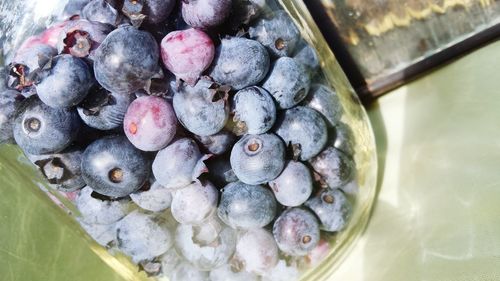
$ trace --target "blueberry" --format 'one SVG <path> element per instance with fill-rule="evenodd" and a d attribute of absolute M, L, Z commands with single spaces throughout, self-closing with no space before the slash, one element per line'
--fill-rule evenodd
<path fill-rule="evenodd" d="M 164 276 L 171 278 L 171 275 L 174 271 L 181 263 L 184 259 L 177 254 L 177 252 L 174 247 L 173 247 L 160 257 L 161 265 L 161 270 Z"/>
<path fill-rule="evenodd" d="M 270 64 L 270 60 L 269 55 L 265 48 L 257 41 L 244 38 L 234 37 L 232 38 L 226 38 L 221 40 L 221 45 L 217 48 L 212 69 L 210 75 L 215 81 L 221 84 L 230 85 L 233 89 L 238 90 L 258 84 L 265 77 L 268 72 Z"/>
<path fill-rule="evenodd" d="M 336 232 L 344 229 L 350 217 L 352 209 L 351 203 L 348 200 L 342 191 L 338 190 L 325 189 L 316 196 L 308 200 L 304 205 L 308 207 L 314 212 L 321 222 L 320 229 L 330 232 Z"/>
<path fill-rule="evenodd" d="M 294 207 L 298 206 L 305 202 L 308 199 L 312 192 L 312 178 L 309 169 L 303 164 L 301 162 L 289 161 L 280 175 L 275 179 L 269 182 L 269 185 L 274 193 L 276 199 L 281 205 Z"/>
<path fill-rule="evenodd" d="M 270 53 L 277 57 L 290 56 L 294 51 L 295 47 L 300 39 L 300 35 L 299 31 L 290 17 L 285 11 L 281 10 L 276 12 L 269 18 L 261 18 L 248 30 L 250 38 L 258 41 L 268 49 Z"/>
<path fill-rule="evenodd" d="M 304 67 L 308 69 L 310 73 L 315 73 L 320 68 L 320 64 L 318 56 L 315 50 L 305 42 L 302 42 L 302 44 L 299 44 L 301 48 L 296 48 L 299 50 L 294 54 L 293 58 L 298 62 L 301 63 Z"/>
<path fill-rule="evenodd" d="M 273 268 L 277 263 L 279 258 L 277 245 L 272 235 L 267 230 L 260 228 L 255 228 L 247 231 L 240 236 L 237 242 L 235 255 L 234 258 L 236 265 L 248 272 L 262 274 Z"/>
<path fill-rule="evenodd" d="M 138 98 L 131 103 L 124 118 L 123 125 L 126 136 L 134 146 L 144 151 L 156 151 L 161 149 L 168 145 L 175 135 L 177 126 L 177 120 L 172 106 L 163 98 L 151 96 L 144 96 Z"/>
<path fill-rule="evenodd" d="M 158 216 L 145 214 L 138 211 L 134 211 L 118 222 L 116 226 L 116 238 L 118 248 L 127 255 L 131 257 L 135 263 L 142 261 L 151 260 L 165 253 L 173 245 L 173 237 L 169 230 L 166 226 L 163 218 Z"/>
<path fill-rule="evenodd" d="M 233 98 L 232 108 L 233 120 L 235 123 L 234 131 L 239 135 L 246 134 L 261 134 L 266 132 L 271 129 L 276 119 L 276 107 L 273 98 L 262 88 L 254 86 L 238 91 Z"/>
<path fill-rule="evenodd" d="M 354 168 L 354 163 L 351 158 L 341 151 L 335 148 L 330 146 L 328 147 L 315 157 L 309 161 L 313 169 L 321 176 L 323 181 L 332 189 L 341 187 L 349 182 L 353 178 L 355 173 Z"/>
<path fill-rule="evenodd" d="M 249 272 L 243 271 L 235 272 L 230 264 L 226 264 L 221 266 L 210 271 L 210 281 L 256 281 L 260 280 L 257 275 Z"/>
<path fill-rule="evenodd" d="M 185 22 L 194 28 L 202 29 L 206 29 L 214 27 L 219 25 L 223 23 L 229 15 L 231 11 L 232 4 L 232 0 L 187 0 L 182 2 L 182 15 Z"/>
<path fill-rule="evenodd" d="M 122 126 L 125 114 L 130 104 L 134 99 L 134 95 L 126 93 L 112 93 L 102 88 L 91 90 L 83 102 L 78 105 L 77 110 L 80 117 L 87 126 L 101 130 L 108 130 L 115 129 Z"/>
<path fill-rule="evenodd" d="M 116 26 L 121 22 L 121 16 L 119 12 L 110 4 L 109 4 L 107 0 L 91 0 L 82 10 L 82 17 L 90 21 L 99 22 L 104 24 L 108 24 Z"/>
<path fill-rule="evenodd" d="M 214 57 L 215 48 L 214 44 L 208 35 L 202 31 L 191 28 L 191 29 L 170 32 L 161 42 L 161 54 L 162 60 L 167 69 L 171 71 L 177 78 L 181 79 L 190 85 L 194 86 L 201 74 L 203 72 L 209 67 Z"/>
<path fill-rule="evenodd" d="M 235 182 L 239 180 L 238 179 L 232 170 L 230 162 L 228 157 L 222 156 L 217 156 L 219 157 L 214 157 L 207 160 L 206 164 L 209 170 L 208 177 L 217 187 L 222 187 L 226 185 L 231 182 Z"/>
<path fill-rule="evenodd" d="M 303 105 L 314 109 L 323 115 L 329 123 L 329 125 L 334 126 L 339 123 L 343 111 L 342 106 L 335 90 L 329 88 L 328 86 L 320 84 L 313 84 L 311 88 L 307 97 L 303 100 Z"/>
<path fill-rule="evenodd" d="M 72 1 L 68 1 L 64 8 L 62 17 L 65 18 L 69 18 L 72 16 L 81 14 L 80 13 L 80 12 L 84 6 L 90 2 L 90 0 L 70 0 Z"/>
<path fill-rule="evenodd" d="M 152 166 L 153 174 L 159 183 L 169 189 L 175 189 L 184 187 L 197 180 L 198 177 L 207 170 L 204 162 L 208 157 L 203 155 L 194 141 L 188 138 L 183 138 L 173 142 L 165 148 L 159 151 L 155 158 Z"/>
<path fill-rule="evenodd" d="M 319 112 L 307 107 L 300 106 L 284 111 L 278 119 L 276 123 L 276 134 L 280 136 L 287 144 L 290 144 L 296 148 L 298 153 L 300 153 L 300 160 L 307 160 L 317 155 L 324 147 L 327 142 L 328 134 L 326 124 Z"/>
<path fill-rule="evenodd" d="M 58 38 L 57 47 L 59 53 L 68 54 L 81 58 L 86 57 L 93 59 L 97 49 L 109 33 L 113 30 L 113 26 L 94 21 L 82 20 L 71 21 L 67 24 L 64 27 Z"/>
<path fill-rule="evenodd" d="M 335 137 L 333 142 L 333 146 L 338 149 L 350 156 L 354 155 L 354 148 L 355 142 L 354 135 L 352 130 L 346 123 L 340 122 L 335 126 L 334 132 L 335 130 Z"/>
<path fill-rule="evenodd" d="M 275 99 L 280 109 L 288 109 L 298 104 L 306 97 L 310 87 L 310 79 L 309 74 L 305 68 L 293 58 L 286 57 L 282 57 L 274 62 L 268 75 L 261 86 L 268 91 Z"/>
<path fill-rule="evenodd" d="M 160 23 L 167 19 L 174 7 L 176 2 L 175 0 L 137 0 L 133 1 L 131 0 L 123 1 L 122 11 L 131 21 L 135 26 L 140 26 L 144 21 L 149 24 L 155 25 Z"/>
<path fill-rule="evenodd" d="M 298 208 L 291 208 L 282 213 L 275 222 L 273 228 L 273 234 L 280 250 L 286 254 L 296 256 L 302 256 L 307 254 L 317 246 L 320 236 L 319 224 L 317 218 L 309 211 Z"/>
<path fill-rule="evenodd" d="M 181 189 L 175 191 L 173 195 L 173 199 L 171 207 L 171 211 L 173 216 L 178 223 L 199 224 L 215 212 L 217 206 L 218 192 L 216 188 L 209 182 L 205 182 L 203 186 L 200 182 L 196 182 Z"/>
<path fill-rule="evenodd" d="M 274 179 L 281 173 L 285 165 L 285 147 L 282 141 L 275 134 L 262 134 L 260 135 L 246 135 L 239 140 L 232 149 L 230 159 L 231 165 L 234 172 L 240 181 L 249 184 L 258 184 L 265 183 Z"/>
<path fill-rule="evenodd" d="M 228 225 L 234 228 L 239 228 L 248 229 L 252 228 L 263 227 L 270 223 L 274 218 L 276 214 L 277 204 L 271 191 L 259 185 L 250 185 L 240 182 L 233 182 L 235 183 L 230 183 L 223 189 L 219 206 L 217 212 L 219 218 Z"/>
<path fill-rule="evenodd" d="M 205 79 L 200 79 L 195 87 L 185 85 L 180 87 L 174 95 L 173 102 L 173 106 L 180 123 L 188 130 L 193 133 L 200 136 L 209 136 L 217 133 L 223 128 L 227 121 L 229 114 L 229 109 L 227 105 L 227 94 L 224 89 L 219 90 L 217 85 Z"/>
<path fill-rule="evenodd" d="M 129 205 L 130 200 L 126 199 L 116 200 L 106 200 L 93 197 L 95 195 L 91 187 L 84 187 L 79 193 L 75 201 L 76 206 L 82 216 L 83 221 L 90 224 L 111 224 L 116 222 L 126 216 L 130 203 Z"/>
<path fill-rule="evenodd" d="M 108 224 L 97 224 L 87 223 L 83 220 L 77 219 L 80 225 L 90 237 L 96 241 L 100 245 L 106 247 L 110 247 L 116 239 L 116 223 Z"/>
<path fill-rule="evenodd" d="M 130 93 L 143 88 L 154 75 L 158 72 L 159 50 L 158 45 L 152 35 L 144 31 L 137 30 L 136 28 L 129 26 L 123 26 L 110 33 L 104 40 L 96 51 L 94 58 L 94 69 L 96 78 L 99 83 L 110 92 L 121 92 Z"/>
<path fill-rule="evenodd" d="M 5 90 L 0 92 L 0 143 L 11 143 L 14 141 L 13 132 L 13 124 L 14 116 L 16 112 L 18 105 L 19 92 L 12 90 Z"/>
<path fill-rule="evenodd" d="M 198 226 L 183 224 L 177 226 L 175 242 L 175 246 L 179 253 L 189 262 L 197 268 L 201 270 L 209 270 L 227 263 L 229 259 L 234 253 L 236 242 L 236 232 L 229 227 L 220 225 L 218 231 L 216 239 L 210 243 L 206 243 L 203 241 L 199 241 L 196 237 L 197 232 L 204 226 Z"/>
<path fill-rule="evenodd" d="M 26 152 L 32 154 L 47 154 L 60 152 L 70 145 L 77 135 L 81 125 L 81 122 L 75 110 L 65 109 L 55 109 L 48 106 L 41 102 L 35 95 L 23 101 L 17 115 L 14 120 L 13 134 L 17 144 Z"/>
<path fill-rule="evenodd" d="M 189 263 L 184 261 L 177 265 L 171 275 L 169 280 L 174 281 L 207 281 L 208 279 L 208 272 L 199 270 L 195 267 Z"/>
<path fill-rule="evenodd" d="M 61 55 L 53 58 L 51 65 L 44 68 L 40 74 L 40 81 L 36 83 L 36 90 L 40 99 L 46 104 L 55 108 L 65 108 L 74 106 L 81 102 L 87 95 L 94 82 L 90 69 L 84 61 L 70 55 Z"/>
<path fill-rule="evenodd" d="M 32 85 L 34 81 L 36 70 L 47 64 L 53 56 L 57 55 L 57 50 L 49 45 L 41 43 L 38 41 L 33 42 L 35 43 L 23 45 L 16 53 L 13 60 L 8 67 L 8 72 L 9 74 L 7 84 L 9 88 L 21 90 Z"/>
<path fill-rule="evenodd" d="M 150 183 L 145 183 L 150 187 L 146 190 L 139 190 L 129 195 L 134 203 L 143 209 L 148 211 L 157 212 L 163 211 L 167 209 L 171 206 L 172 197 L 171 191 L 162 186 L 156 181 L 153 178 Z"/>
<path fill-rule="evenodd" d="M 44 155 L 36 155 L 26 154 L 30 161 L 38 167 L 43 175 L 48 181 L 52 185 L 58 189 L 65 192 L 74 191 L 85 186 L 85 182 L 83 179 L 81 172 L 81 159 L 83 150 L 75 146 L 72 146 L 59 153 Z"/>
<path fill-rule="evenodd" d="M 206 150 L 209 154 L 219 155 L 223 154 L 228 151 L 232 146 L 236 140 L 236 136 L 230 132 L 225 130 L 221 130 L 221 131 L 213 135 L 207 136 L 200 136 L 194 135 L 195 139 L 199 142 L 202 149 Z"/>
<path fill-rule="evenodd" d="M 82 158 L 82 174 L 85 182 L 97 192 L 103 195 L 114 197 L 121 197 L 126 196 L 140 188 L 149 176 L 149 161 L 145 155 L 134 147 L 124 136 L 111 136 L 96 140 L 85 149 Z"/>

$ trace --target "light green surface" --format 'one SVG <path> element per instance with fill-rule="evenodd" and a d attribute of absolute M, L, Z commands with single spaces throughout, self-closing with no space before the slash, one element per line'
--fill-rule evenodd
<path fill-rule="evenodd" d="M 381 172 L 379 197 L 370 224 L 352 252 L 332 278 L 332 280 L 365 281 L 410 281 L 414 280 L 443 281 L 500 280 L 500 156 L 500 71 L 496 69 L 500 58 L 500 42 L 486 47 L 385 96 L 369 111 L 377 137 Z M 110 281 L 122 280 L 93 253 L 78 232 L 59 222 L 66 215 L 62 212 L 54 212 L 55 207 L 43 200 L 41 191 L 30 192 L 18 184 L 11 170 L 15 170 L 18 178 L 31 172 L 18 163 L 0 166 L 0 223 L 0 280 L 43 281 Z"/>

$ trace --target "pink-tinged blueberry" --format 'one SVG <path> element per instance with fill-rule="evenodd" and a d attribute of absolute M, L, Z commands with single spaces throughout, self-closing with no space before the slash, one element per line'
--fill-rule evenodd
<path fill-rule="evenodd" d="M 195 85 L 201 73 L 209 67 L 214 57 L 215 48 L 213 43 L 209 36 L 203 32 L 203 31 L 191 28 L 186 30 L 174 31 L 168 34 L 161 42 L 161 55 L 164 65 L 178 78 L 186 82 L 191 86 Z"/>
<path fill-rule="evenodd" d="M 279 203 L 285 206 L 295 207 L 304 203 L 311 195 L 313 187 L 313 183 L 310 170 L 303 163 L 294 161 L 289 161 L 280 175 L 275 179 L 269 182 L 269 185 Z"/>
<path fill-rule="evenodd" d="M 163 186 L 170 189 L 176 189 L 184 187 L 198 180 L 198 177 L 203 173 L 208 171 L 204 162 L 204 161 L 210 157 L 201 153 L 195 141 L 188 138 L 182 138 L 173 142 L 163 149 L 158 152 L 152 164 L 152 171 L 157 181 Z"/>
<path fill-rule="evenodd" d="M 177 126 L 177 120 L 172 107 L 165 99 L 159 97 L 149 96 L 144 96 L 138 98 L 131 103 L 124 118 L 123 125 L 124 130 L 127 137 L 134 146 L 144 151 L 157 151 L 168 145 L 175 135 Z"/>
<path fill-rule="evenodd" d="M 335 189 L 344 186 L 352 180 L 355 174 L 355 164 L 351 157 L 334 147 L 330 146 L 309 161 L 314 171 L 316 172 L 321 176 L 321 180 L 330 188 Z"/>
<path fill-rule="evenodd" d="M 208 29 L 222 24 L 230 14 L 232 5 L 232 0 L 182 0 L 182 13 L 184 21 L 188 24 L 193 28 Z"/>
<path fill-rule="evenodd" d="M 280 250 L 285 254 L 295 256 L 302 256 L 306 255 L 318 245 L 320 237 L 320 232 L 319 223 L 316 217 L 309 211 L 299 208 L 291 208 L 283 212 L 274 223 L 273 230 L 273 235 Z"/>

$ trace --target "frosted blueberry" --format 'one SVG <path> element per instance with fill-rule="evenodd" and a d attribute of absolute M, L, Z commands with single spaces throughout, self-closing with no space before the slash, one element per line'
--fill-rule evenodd
<path fill-rule="evenodd" d="M 12 61 L 9 65 L 7 70 L 8 74 L 7 82 L 7 86 L 14 89 L 21 90 L 26 87 L 32 86 L 37 75 L 33 75 L 35 71 L 47 64 L 53 56 L 57 56 L 57 50 L 48 44 L 42 43 L 37 40 L 31 42 L 25 42 L 16 53 Z"/>
<path fill-rule="evenodd" d="M 275 99 L 280 109 L 288 109 L 298 104 L 306 97 L 310 87 L 310 76 L 306 69 L 294 59 L 289 57 L 282 57 L 274 62 L 268 75 L 261 86 L 268 91 Z"/>
<path fill-rule="evenodd" d="M 194 28 L 205 29 L 211 28 L 219 25 L 223 23 L 229 15 L 231 11 L 232 4 L 232 0 L 183 0 L 182 3 L 182 15 L 185 22 Z"/>
<path fill-rule="evenodd" d="M 150 184 L 149 190 L 140 190 L 129 195 L 134 203 L 143 209 L 154 212 L 159 212 L 165 210 L 170 207 L 172 200 L 172 196 L 171 191 L 161 185 L 153 179 Z"/>
<path fill-rule="evenodd" d="M 178 255 L 176 249 L 175 251 L 175 247 L 170 248 L 165 254 L 160 257 L 161 265 L 161 270 L 163 275 L 170 277 L 174 271 L 179 265 L 182 262 L 183 258 Z"/>
<path fill-rule="evenodd" d="M 208 279 L 208 272 L 199 270 L 188 262 L 181 262 L 174 270 L 171 275 L 170 278 L 171 281 L 207 281 Z"/>
<path fill-rule="evenodd" d="M 352 208 L 351 204 L 342 191 L 338 190 L 325 189 L 316 196 L 308 200 L 304 205 L 308 207 L 314 212 L 321 222 L 320 229 L 330 232 L 336 232 L 344 229 L 350 217 Z"/>
<path fill-rule="evenodd" d="M 233 120 L 235 122 L 233 130 L 237 135 L 250 134 L 261 134 L 266 132 L 271 129 L 276 119 L 276 107 L 273 99 L 268 92 L 261 88 L 257 86 L 246 88 L 237 92 L 233 98 L 232 108 Z"/>
<path fill-rule="evenodd" d="M 105 247 L 109 247 L 116 239 L 116 223 L 108 224 L 96 224 L 86 223 L 85 221 L 77 219 L 81 226 L 89 236 L 93 239 L 100 245 Z"/>
<path fill-rule="evenodd" d="M 244 38 L 234 37 L 230 38 L 225 38 L 221 40 L 221 45 L 217 48 L 213 64 L 210 75 L 216 82 L 226 85 L 230 85 L 233 89 L 238 90 L 242 89 L 246 87 L 256 85 L 264 79 L 269 70 L 270 62 L 269 55 L 265 48 L 257 41 Z"/>
<path fill-rule="evenodd" d="M 173 245 L 173 237 L 161 217 L 142 213 L 138 211 L 133 211 L 116 224 L 116 238 L 118 248 L 127 255 L 131 257 L 133 261 L 137 263 L 141 261 L 150 260 L 164 254 Z"/>
<path fill-rule="evenodd" d="M 318 112 L 308 107 L 299 106 L 283 112 L 276 122 L 276 134 L 280 136 L 285 142 L 287 144 L 291 144 L 296 151 L 293 151 L 300 156 L 300 160 L 308 160 L 317 155 L 323 149 L 327 142 L 328 135 L 326 123 Z"/>
<path fill-rule="evenodd" d="M 261 274 L 273 268 L 277 263 L 279 258 L 278 255 L 278 247 L 272 235 L 267 230 L 259 228 L 249 230 L 240 236 L 237 242 L 235 255 L 234 256 L 234 263 L 248 272 Z"/>
<path fill-rule="evenodd" d="M 79 193 L 75 201 L 77 208 L 82 216 L 82 220 L 86 223 L 91 224 L 110 224 L 116 222 L 122 218 L 125 217 L 130 206 L 130 202 L 128 199 L 112 200 L 106 200 L 93 197 L 93 190 L 89 187 L 84 187 Z"/>
<path fill-rule="evenodd" d="M 297 44 L 300 39 L 300 35 L 299 31 L 290 17 L 285 11 L 281 10 L 276 12 L 268 18 L 261 18 L 248 30 L 250 38 L 258 41 L 266 47 L 272 55 L 280 57 L 287 56 L 291 56 Z"/>
<path fill-rule="evenodd" d="M 207 171 L 206 165 L 202 162 L 210 157 L 202 154 L 194 141 L 188 138 L 182 138 L 173 142 L 165 148 L 158 152 L 152 164 L 152 170 L 155 177 L 159 184 L 169 189 L 175 189 L 184 187 L 197 180 L 198 176 Z"/>
<path fill-rule="evenodd" d="M 174 0 L 129 0 L 125 1 L 120 1 L 124 3 L 121 7 L 122 13 L 128 17 L 133 25 L 138 27 L 144 22 L 152 25 L 156 25 L 166 20 L 172 11 L 175 5 L 176 1 Z"/>
<path fill-rule="evenodd" d="M 257 281 L 259 280 L 258 275 L 249 272 L 243 271 L 235 272 L 233 268 L 228 264 L 226 264 L 221 266 L 210 271 L 210 281 Z"/>
<path fill-rule="evenodd" d="M 227 103 L 227 91 L 219 87 L 214 83 L 208 80 L 202 79 L 193 87 L 186 85 L 181 86 L 175 93 L 173 99 L 173 106 L 180 123 L 188 130 L 196 135 L 207 136 L 215 134 L 222 130 L 228 120 L 229 110 Z"/>
<path fill-rule="evenodd" d="M 250 185 L 239 182 L 232 183 L 229 183 L 222 191 L 221 199 L 217 211 L 219 218 L 228 225 L 234 228 L 241 228 L 246 229 L 259 227 L 263 227 L 270 223 L 275 217 L 277 210 L 277 204 L 271 191 L 259 185 Z"/>
<path fill-rule="evenodd" d="M 221 131 L 213 135 L 207 136 L 200 136 L 194 135 L 195 139 L 200 143 L 200 146 L 210 154 L 219 155 L 223 154 L 228 151 L 232 146 L 236 140 L 236 136 L 230 132 L 225 130 L 221 130 Z"/>
<path fill-rule="evenodd" d="M 328 147 L 315 157 L 309 161 L 313 169 L 321 176 L 323 181 L 332 189 L 341 187 L 349 182 L 353 178 L 355 173 L 354 169 L 355 169 L 353 160 L 343 152 L 335 148 L 330 146 Z"/>
<path fill-rule="evenodd" d="M 246 135 L 239 140 L 234 146 L 231 152 L 230 159 L 231 165 L 234 172 L 240 181 L 249 184 L 258 184 L 265 183 L 276 178 L 280 174 L 284 167 L 285 163 L 285 147 L 282 140 L 273 134 L 262 134 L 260 135 Z"/>
<path fill-rule="evenodd" d="M 269 182 L 269 185 L 279 203 L 285 206 L 295 207 L 300 205 L 306 201 L 311 195 L 313 187 L 311 174 L 308 168 L 300 162 L 293 161 L 289 161 L 280 175 L 275 179 Z"/>
<path fill-rule="evenodd" d="M 336 92 L 332 89 L 325 85 L 319 84 L 313 84 L 311 88 L 307 97 L 303 100 L 303 105 L 314 109 L 323 115 L 328 122 L 330 126 L 336 126 L 340 121 L 342 114 L 343 110 L 340 102 Z"/>
<path fill-rule="evenodd" d="M 206 219 L 212 214 L 214 213 L 217 207 L 218 191 L 210 182 L 206 182 L 203 186 L 199 181 L 185 187 L 174 192 L 171 207 L 172 214 L 177 222 L 187 224 L 195 224 L 200 223 Z"/>
<path fill-rule="evenodd" d="M 291 208 L 283 212 L 274 223 L 273 230 L 273 234 L 280 250 L 286 254 L 296 256 L 301 256 L 305 255 L 317 246 L 320 238 L 320 232 L 318 220 L 310 211 L 298 208 Z"/>

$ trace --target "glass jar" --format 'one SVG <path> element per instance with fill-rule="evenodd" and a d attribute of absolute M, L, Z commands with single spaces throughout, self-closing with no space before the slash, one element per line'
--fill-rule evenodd
<path fill-rule="evenodd" d="M 278 5 L 290 15 L 306 42 L 315 50 L 321 69 L 322 82 L 334 88 L 343 109 L 341 120 L 351 129 L 354 148 L 353 158 L 356 168 L 354 180 L 342 188 L 353 203 L 351 218 L 345 229 L 333 235 L 327 235 L 328 254 L 322 256 L 321 261 L 307 260 L 315 265 L 302 273 L 302 280 L 326 280 L 336 268 L 367 224 L 375 197 L 377 161 L 374 138 L 370 124 L 364 109 L 306 7 L 302 0 L 281 0 Z M 40 1 L 10 1 L 2 0 L 0 6 L 0 14 L 8 16 L 1 17 L 0 28 L 2 51 L 2 64 L 11 60 L 15 51 L 25 39 L 67 16 L 65 9 L 68 0 Z M 14 185 L 20 189 L 39 194 L 39 188 L 54 202 L 69 214 L 70 219 L 66 219 L 62 222 L 79 228 L 77 221 L 80 215 L 74 204 L 75 193 L 67 193 L 56 190 L 48 185 L 40 173 L 36 173 L 30 162 L 22 154 L 21 150 L 14 145 L 1 147 L 0 164 L 4 171 L 0 179 L 0 186 Z M 127 280 L 147 280 L 146 274 L 138 272 L 137 266 L 117 251 L 100 246 L 85 234 L 91 248 L 109 265 Z"/>

